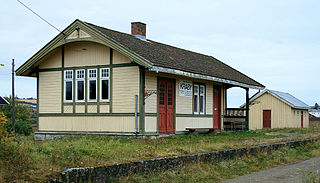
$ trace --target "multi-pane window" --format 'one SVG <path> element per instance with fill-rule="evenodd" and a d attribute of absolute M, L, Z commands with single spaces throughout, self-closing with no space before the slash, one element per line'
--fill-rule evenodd
<path fill-rule="evenodd" d="M 80 102 L 84 102 L 85 96 L 85 70 L 81 69 L 83 70 L 76 70 L 76 101 Z"/>
<path fill-rule="evenodd" d="M 204 114 L 205 112 L 205 85 L 194 84 L 194 88 L 193 101 L 193 108 L 194 114 Z"/>
<path fill-rule="evenodd" d="M 109 83 L 110 73 L 109 68 L 101 68 L 100 71 L 100 101 L 109 101 L 109 89 L 110 81 Z"/>
<path fill-rule="evenodd" d="M 64 95 L 64 101 L 68 102 L 72 102 L 73 98 L 73 71 L 71 70 L 67 70 L 65 71 L 64 72 L 64 92 L 65 90 Z"/>
<path fill-rule="evenodd" d="M 93 102 L 97 101 L 97 69 L 89 69 L 88 72 L 88 101 L 95 101 Z"/>

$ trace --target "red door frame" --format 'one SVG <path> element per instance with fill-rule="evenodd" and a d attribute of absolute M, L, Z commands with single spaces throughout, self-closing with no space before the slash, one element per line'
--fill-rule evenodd
<path fill-rule="evenodd" d="M 159 134 L 174 134 L 175 132 L 175 83 L 173 80 L 163 79 L 159 79 L 158 86 L 158 103 L 159 119 L 158 117 L 159 122 L 158 126 L 159 130 Z"/>
<path fill-rule="evenodd" d="M 221 87 L 219 86 L 214 86 L 214 128 L 217 128 L 219 132 L 220 130 L 221 132 Z"/>
<path fill-rule="evenodd" d="M 271 110 L 263 110 L 263 128 L 271 128 Z"/>
<path fill-rule="evenodd" d="M 301 128 L 303 128 L 303 111 L 301 111 Z"/>

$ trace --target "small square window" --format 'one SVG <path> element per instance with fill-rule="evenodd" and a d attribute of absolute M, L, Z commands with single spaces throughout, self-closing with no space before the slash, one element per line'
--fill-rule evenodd
<path fill-rule="evenodd" d="M 77 79 L 80 79 L 84 78 L 84 72 L 85 74 L 84 70 L 77 70 Z"/>
<path fill-rule="evenodd" d="M 65 71 L 65 79 L 72 79 L 73 77 L 73 71 Z"/>

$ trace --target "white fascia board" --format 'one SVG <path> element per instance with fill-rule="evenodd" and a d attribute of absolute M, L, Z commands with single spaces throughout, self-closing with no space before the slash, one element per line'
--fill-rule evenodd
<path fill-rule="evenodd" d="M 241 87 L 255 89 L 261 90 L 265 88 L 263 87 L 262 87 L 251 85 L 246 84 L 235 81 L 219 78 L 216 77 L 199 74 L 192 73 L 184 71 L 173 69 L 156 66 L 152 66 L 149 70 L 151 71 L 167 73 L 184 76 L 194 78 L 208 80 L 222 83 L 229 84 Z"/>

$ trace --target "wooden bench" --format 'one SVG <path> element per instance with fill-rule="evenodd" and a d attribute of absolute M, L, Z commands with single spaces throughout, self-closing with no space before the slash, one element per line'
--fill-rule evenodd
<path fill-rule="evenodd" d="M 191 134 L 195 132 L 196 131 L 203 131 L 208 130 L 208 133 L 213 133 L 218 130 L 216 129 L 218 128 L 186 128 L 187 131 L 188 129 L 188 134 Z"/>

